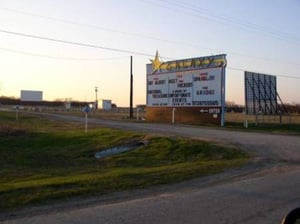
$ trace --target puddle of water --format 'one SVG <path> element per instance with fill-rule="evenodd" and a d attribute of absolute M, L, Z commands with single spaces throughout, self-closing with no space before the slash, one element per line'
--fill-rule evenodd
<path fill-rule="evenodd" d="M 118 154 L 132 150 L 133 150 L 141 146 L 146 144 L 146 142 L 142 141 L 135 144 L 127 145 L 123 145 L 107 149 L 100 151 L 95 153 L 95 158 L 98 159 L 102 158 L 107 157 Z"/>

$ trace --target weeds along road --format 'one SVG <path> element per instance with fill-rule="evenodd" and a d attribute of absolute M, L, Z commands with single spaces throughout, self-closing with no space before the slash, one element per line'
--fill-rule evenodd
<path fill-rule="evenodd" d="M 214 128 L 184 125 L 158 124 L 154 124 L 139 122 L 133 122 L 115 121 L 89 118 L 89 124 L 98 124 L 102 126 L 121 129 L 154 134 L 173 135 L 200 139 L 219 142 L 222 144 L 232 144 L 242 148 L 253 154 L 260 159 L 262 159 L 270 162 L 290 164 L 296 164 L 300 165 L 300 136 L 293 136 L 262 133 L 249 132 L 235 131 L 223 129 L 218 129 Z M 51 116 L 57 119 L 63 119 L 71 121 L 75 121 L 84 123 L 84 118 L 72 116 L 52 115 Z"/>
<path fill-rule="evenodd" d="M 149 190 L 138 190 L 130 192 L 125 192 L 113 195 L 109 200 L 103 199 L 95 199 L 92 204 L 87 201 L 77 202 L 75 206 L 69 205 L 56 208 L 49 208 L 37 213 L 28 213 L 24 216 L 2 222 L 5 223 L 41 223 L 45 224 L 52 223 L 128 223 L 132 224 L 165 223 L 254 223 L 280 223 L 283 216 L 291 209 L 300 205 L 300 136 L 294 136 L 241 132 L 199 127 L 179 125 L 154 124 L 121 122 L 94 119 L 90 119 L 89 123 L 98 124 L 102 126 L 155 134 L 175 135 L 216 141 L 222 144 L 234 144 L 254 154 L 255 159 L 250 165 L 240 170 L 219 174 L 214 176 L 196 179 L 168 186 L 159 186 Z M 83 118 L 54 115 L 56 119 L 83 122 Z"/>

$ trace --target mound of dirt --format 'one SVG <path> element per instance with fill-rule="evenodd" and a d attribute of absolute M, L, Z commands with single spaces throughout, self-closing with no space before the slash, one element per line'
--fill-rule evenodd
<path fill-rule="evenodd" d="M 23 136 L 29 134 L 27 130 L 18 127 L 4 126 L 0 126 L 0 135 L 5 136 Z"/>

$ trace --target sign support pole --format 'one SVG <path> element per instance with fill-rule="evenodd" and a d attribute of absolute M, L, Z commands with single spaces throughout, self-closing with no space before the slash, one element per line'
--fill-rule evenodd
<path fill-rule="evenodd" d="M 85 116 L 85 133 L 87 133 L 88 127 L 88 114 L 86 111 Z"/>
<path fill-rule="evenodd" d="M 88 105 L 86 106 L 81 110 L 85 113 L 85 133 L 87 133 L 88 125 L 88 114 L 91 110 L 89 106 Z"/>
<path fill-rule="evenodd" d="M 176 123 L 175 122 L 175 114 L 176 108 L 173 108 L 172 111 L 172 124 Z"/>
<path fill-rule="evenodd" d="M 132 56 L 130 56 L 130 112 L 129 116 L 131 120 L 133 117 L 133 81 L 132 66 Z"/>
<path fill-rule="evenodd" d="M 85 133 L 87 133 L 87 113 L 85 113 Z"/>
<path fill-rule="evenodd" d="M 222 67 L 221 82 L 221 127 L 224 127 L 225 125 L 225 109 L 226 105 L 225 98 L 225 67 Z"/>

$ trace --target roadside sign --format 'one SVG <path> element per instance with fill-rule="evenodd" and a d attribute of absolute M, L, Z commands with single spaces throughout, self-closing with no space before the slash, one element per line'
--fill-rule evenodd
<path fill-rule="evenodd" d="M 91 109 L 88 105 L 86 106 L 81 110 L 84 112 L 85 112 L 85 133 L 87 133 L 88 125 L 88 113 L 91 112 Z"/>
<path fill-rule="evenodd" d="M 81 110 L 86 113 L 92 112 L 91 111 L 91 109 L 88 105 L 86 106 Z"/>

